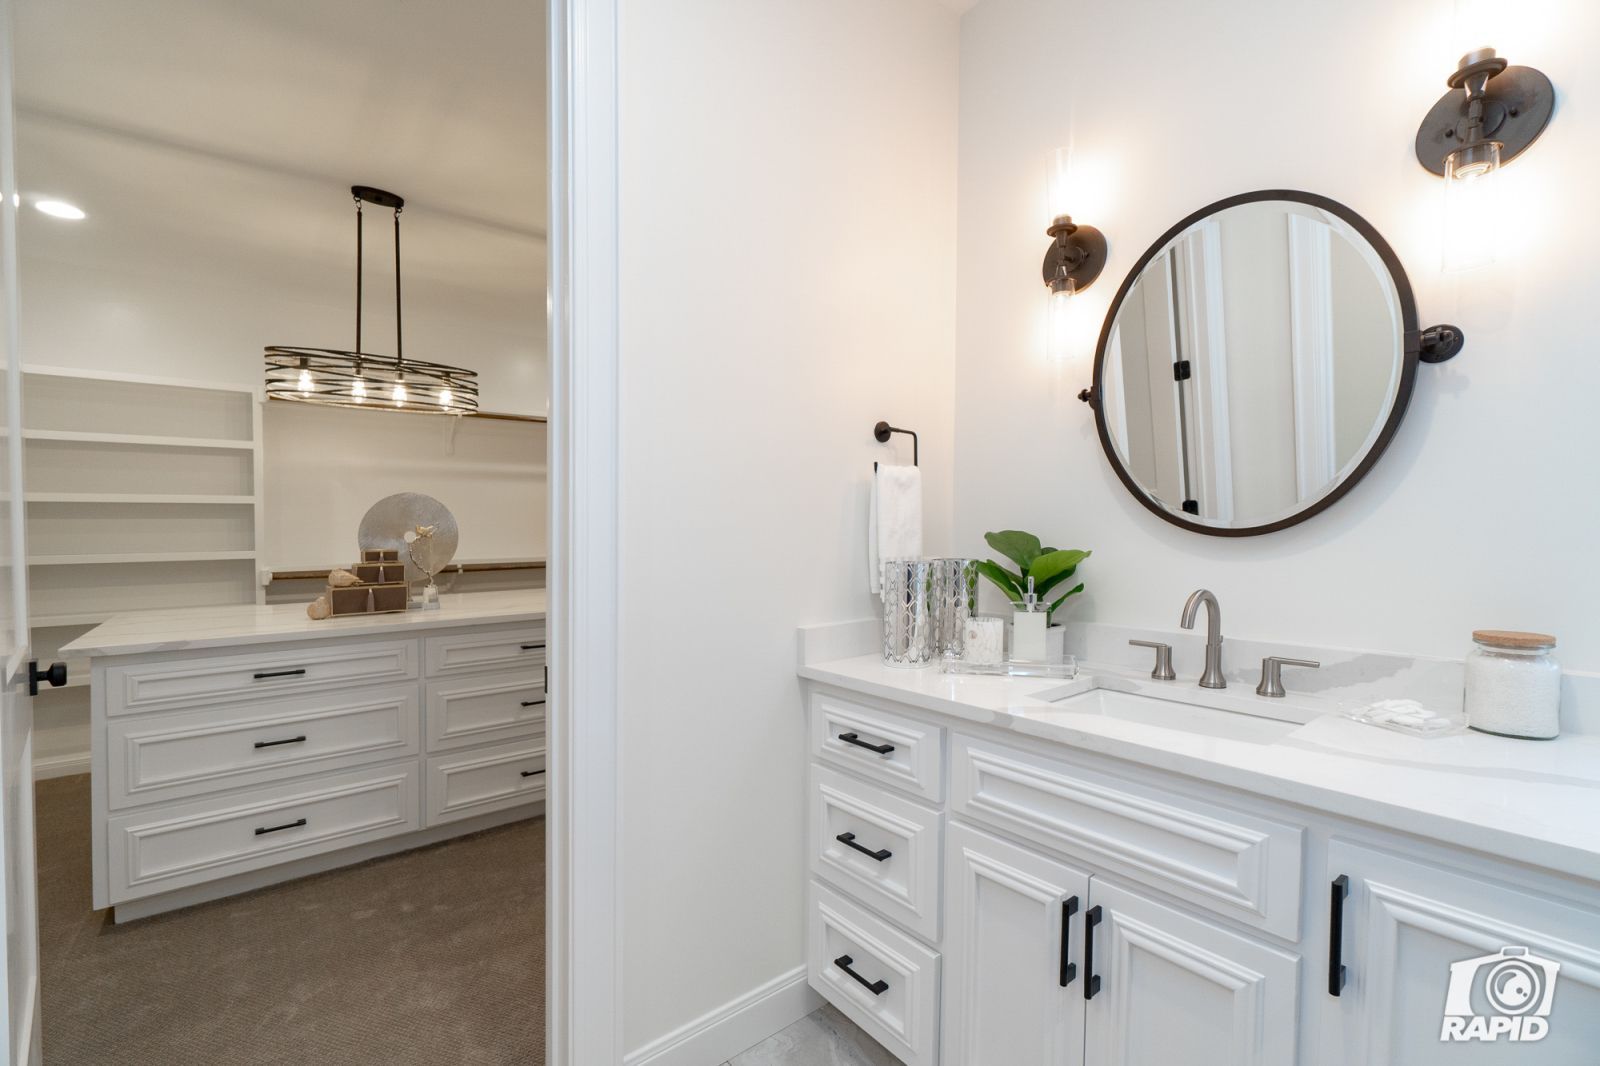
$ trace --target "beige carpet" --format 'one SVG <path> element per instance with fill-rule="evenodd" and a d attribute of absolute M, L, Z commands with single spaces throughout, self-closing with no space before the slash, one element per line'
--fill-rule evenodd
<path fill-rule="evenodd" d="M 538 819 L 142 921 L 117 926 L 91 907 L 88 777 L 40 781 L 37 794 L 45 1066 L 364 1066 L 368 1064 L 542 1064 L 544 1060 L 544 821 Z"/>

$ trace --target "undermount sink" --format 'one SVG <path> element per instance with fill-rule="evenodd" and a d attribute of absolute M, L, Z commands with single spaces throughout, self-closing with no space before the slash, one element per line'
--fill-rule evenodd
<path fill-rule="evenodd" d="M 1062 711 L 1095 715 L 1208 737 L 1262 744 L 1276 743 L 1301 727 L 1297 724 L 1177 701 L 1099 688 L 1095 689 L 1056 700 L 1053 706 Z"/>

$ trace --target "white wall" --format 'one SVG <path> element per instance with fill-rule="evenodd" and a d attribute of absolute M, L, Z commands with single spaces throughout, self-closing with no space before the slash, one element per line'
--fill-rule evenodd
<path fill-rule="evenodd" d="M 1463 654 L 1473 627 L 1531 628 L 1557 633 L 1568 669 L 1600 670 L 1600 572 L 1592 548 L 1600 516 L 1593 462 L 1600 436 L 1593 409 L 1600 373 L 1587 332 L 1600 213 L 1591 178 L 1600 162 L 1600 74 L 1589 53 L 1600 32 L 1600 6 L 1578 0 L 1540 0 L 1486 8 L 1502 20 L 1492 34 L 1455 25 L 1447 0 L 1352 0 L 1336 4 L 1140 0 L 1095 4 L 1040 0 L 987 0 L 962 19 L 955 527 L 957 550 L 982 551 L 982 531 L 1007 526 L 1035 529 L 1060 545 L 1095 549 L 1073 617 L 1128 624 L 1174 624 L 1186 593 L 1204 584 L 1220 594 L 1228 635 L 1450 656 Z M 1090 376 L 1095 329 L 1123 276 L 1151 240 L 1188 212 L 1229 194 L 1279 186 L 1331 195 L 1367 218 L 1393 245 L 1409 272 L 1423 323 L 1454 322 L 1466 329 L 1467 349 L 1450 364 L 1422 367 L 1410 410 L 1398 436 L 1372 475 L 1328 512 L 1294 529 L 1254 539 L 1205 538 L 1159 522 L 1124 491 L 1101 454 L 1090 411 L 1071 396 Z M 1441 183 L 1418 166 L 1412 148 L 1417 126 L 1462 52 L 1490 41 L 1512 61 L 1541 67 L 1557 85 L 1558 111 L 1541 141 L 1504 171 L 1504 214 L 1484 235 L 1499 245 L 1495 268 L 1461 276 L 1440 274 Z M 1102 278 L 1085 295 L 1087 328 L 1071 363 L 1058 371 L 1043 362 L 1044 301 L 1037 274 L 1046 243 L 1045 155 L 1073 132 L 1079 160 L 1107 175 L 1072 214 L 1107 233 L 1112 255 Z"/>
<path fill-rule="evenodd" d="M 954 303 L 956 16 L 926 0 L 627 0 L 621 46 L 622 418 L 622 650 L 624 1045 L 634 1050 L 802 964 L 804 754 L 801 703 L 795 673 L 795 625 L 866 616 L 865 497 L 872 461 L 896 454 L 870 437 L 879 418 L 921 431 L 930 550 L 948 546 Z"/>

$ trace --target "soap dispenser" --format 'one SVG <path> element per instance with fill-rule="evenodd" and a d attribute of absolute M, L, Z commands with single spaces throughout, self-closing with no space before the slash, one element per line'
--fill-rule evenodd
<path fill-rule="evenodd" d="M 1034 579 L 1029 576 L 1023 601 L 1014 605 L 1011 658 L 1018 661 L 1042 662 L 1047 660 L 1047 628 L 1048 614 L 1045 604 L 1040 602 L 1034 590 Z"/>

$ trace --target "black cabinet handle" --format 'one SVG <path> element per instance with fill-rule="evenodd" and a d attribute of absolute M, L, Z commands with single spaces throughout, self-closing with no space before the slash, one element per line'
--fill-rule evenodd
<path fill-rule="evenodd" d="M 1341 874 L 1332 881 L 1330 899 L 1328 978 L 1328 994 L 1339 997 L 1345 984 L 1346 968 L 1342 960 L 1344 902 L 1349 893 L 1349 877 Z"/>
<path fill-rule="evenodd" d="M 307 672 L 305 668 L 296 668 L 292 669 L 277 671 L 257 672 L 252 675 L 256 680 L 296 676 L 303 676 Z"/>
<path fill-rule="evenodd" d="M 546 771 L 542 769 L 539 770 L 521 771 L 521 776 L 524 778 L 540 775 L 545 773 Z"/>
<path fill-rule="evenodd" d="M 537 700 L 529 700 L 521 701 L 520 706 L 524 708 L 543 705 L 547 702 L 542 699 Z"/>
<path fill-rule="evenodd" d="M 547 646 L 543 643 L 520 644 L 520 650 L 524 651 L 544 649 Z"/>
<path fill-rule="evenodd" d="M 1102 907 L 1097 905 L 1086 911 L 1084 934 L 1084 967 L 1085 975 L 1084 998 L 1089 1001 L 1100 990 L 1101 978 L 1094 971 L 1094 932 L 1102 919 Z"/>
<path fill-rule="evenodd" d="M 886 861 L 892 856 L 892 852 L 887 849 L 871 850 L 856 842 L 856 835 L 852 832 L 845 832 L 837 835 L 835 839 L 846 846 L 880 862 Z"/>
<path fill-rule="evenodd" d="M 68 680 L 68 666 L 66 662 L 58 661 L 54 662 L 47 668 L 41 671 L 36 660 L 28 663 L 28 692 L 30 696 L 37 696 L 41 682 L 57 688 L 65 686 Z"/>
<path fill-rule="evenodd" d="M 270 827 L 256 828 L 253 833 L 258 836 L 294 828 L 303 827 L 307 825 L 307 819 L 301 818 L 293 822 Z"/>
<path fill-rule="evenodd" d="M 308 738 L 304 735 L 283 739 L 267 741 L 258 741 L 253 744 L 255 749 L 260 749 L 305 742 Z"/>
<path fill-rule="evenodd" d="M 881 744 L 875 745 L 860 739 L 858 734 L 854 732 L 838 734 L 838 739 L 842 742 L 869 750 L 881 755 L 889 754 L 895 750 L 892 744 Z"/>
<path fill-rule="evenodd" d="M 835 965 L 864 987 L 875 996 L 880 995 L 890 987 L 885 980 L 869 981 L 852 969 L 853 959 L 848 955 L 843 955 L 833 960 Z"/>
<path fill-rule="evenodd" d="M 1074 980 L 1077 974 L 1077 966 L 1070 961 L 1069 935 L 1071 919 L 1079 910 L 1079 897 L 1075 895 L 1063 901 L 1062 908 L 1062 922 L 1060 942 L 1060 965 L 1059 986 L 1065 988 Z"/>

